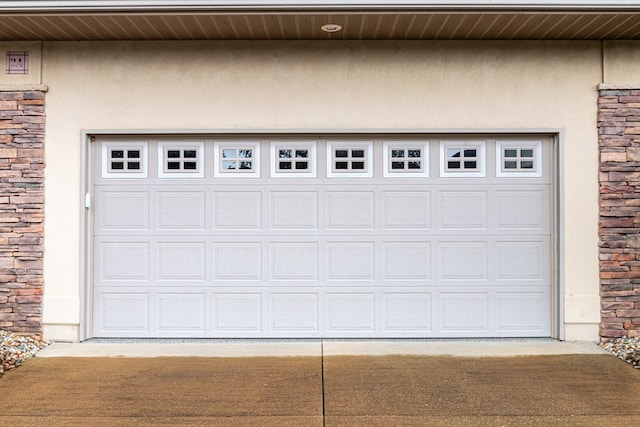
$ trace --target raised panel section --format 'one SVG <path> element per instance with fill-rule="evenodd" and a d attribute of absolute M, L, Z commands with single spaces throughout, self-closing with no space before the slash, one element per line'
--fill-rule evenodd
<path fill-rule="evenodd" d="M 497 254 L 496 253 L 497 262 L 497 280 L 542 280 L 545 263 L 543 259 L 544 255 L 544 249 L 543 242 L 539 241 L 535 242 L 496 242 Z"/>
<path fill-rule="evenodd" d="M 300 229 L 313 230 L 318 228 L 318 194 L 315 192 L 275 192 L 271 193 L 271 210 L 270 214 L 271 222 L 272 229 Z"/>
<path fill-rule="evenodd" d="M 515 229 L 538 230 L 547 230 L 550 214 L 544 191 L 496 191 L 496 225 L 498 229 Z"/>
<path fill-rule="evenodd" d="M 328 243 L 327 248 L 328 254 L 327 259 L 329 264 L 327 269 L 329 280 L 373 280 L 374 276 L 374 243 L 365 242 L 363 243 Z"/>
<path fill-rule="evenodd" d="M 206 197 L 204 192 L 162 192 L 158 194 L 158 229 L 203 230 L 205 227 L 205 201 Z"/>
<path fill-rule="evenodd" d="M 130 192 L 110 191 L 101 193 L 100 211 L 102 220 L 99 228 L 103 230 L 147 230 L 149 227 L 149 192 Z"/>
<path fill-rule="evenodd" d="M 188 332 L 204 332 L 205 328 L 205 306 L 206 298 L 204 293 L 196 294 L 191 294 L 167 293 L 158 295 L 158 322 L 160 331 L 164 331 L 177 332 L 181 331 Z"/>
<path fill-rule="evenodd" d="M 138 243 L 110 242 L 101 244 L 102 268 L 102 279 L 106 281 L 145 281 L 149 279 L 149 243 Z"/>
<path fill-rule="evenodd" d="M 149 296 L 145 293 L 108 293 L 110 294 L 100 294 L 102 329 L 104 331 L 133 332 L 146 332 L 149 328 Z"/>
<path fill-rule="evenodd" d="M 215 280 L 247 280 L 256 281 L 261 279 L 261 253 L 262 251 L 260 243 L 219 243 L 215 245 L 215 252 L 214 275 Z"/>
<path fill-rule="evenodd" d="M 328 331 L 374 331 L 375 327 L 374 314 L 375 298 L 373 294 L 330 294 L 327 296 L 328 308 Z"/>
<path fill-rule="evenodd" d="M 536 293 L 500 293 L 497 295 L 498 325 L 499 330 L 513 330 L 517 331 L 532 330 L 546 330 L 548 322 L 548 311 L 546 309 L 550 303 L 546 294 L 542 292 Z M 547 317 L 542 317 L 545 313 Z"/>
<path fill-rule="evenodd" d="M 280 332 L 291 331 L 318 332 L 318 294 L 282 293 L 273 293 L 271 296 L 271 330 Z"/>
<path fill-rule="evenodd" d="M 372 229 L 374 224 L 374 192 L 327 192 L 327 211 L 328 229 Z"/>
<path fill-rule="evenodd" d="M 203 281 L 205 277 L 206 247 L 204 243 L 170 243 L 164 242 L 158 244 L 159 258 L 159 265 L 158 278 L 161 280 L 180 280 Z"/>
<path fill-rule="evenodd" d="M 440 229 L 487 229 L 487 193 L 483 191 L 445 191 L 440 193 Z"/>
<path fill-rule="evenodd" d="M 216 193 L 214 202 L 215 220 L 215 227 L 219 229 L 253 229 L 257 230 L 261 228 L 261 193 L 257 192 L 226 192 L 224 193 Z"/>
<path fill-rule="evenodd" d="M 216 294 L 214 298 L 215 300 L 214 316 L 216 329 L 223 331 L 256 332 L 261 330 L 261 294 Z"/>
<path fill-rule="evenodd" d="M 400 293 L 396 294 L 384 294 L 384 329 L 388 331 L 421 331 L 425 332 L 431 330 L 431 317 L 432 313 L 431 306 L 431 295 L 427 293 Z"/>
<path fill-rule="evenodd" d="M 483 293 L 462 293 L 456 294 L 450 293 L 448 294 L 441 294 L 442 329 L 446 331 L 473 331 L 477 332 L 482 331 L 487 331 L 488 327 L 488 295 Z"/>
<path fill-rule="evenodd" d="M 389 192 L 383 193 L 384 208 L 383 215 L 384 229 L 420 229 L 424 230 L 429 229 L 431 220 L 430 216 L 431 200 L 431 192 Z"/>
<path fill-rule="evenodd" d="M 439 264 L 440 279 L 447 280 L 484 280 L 487 278 L 488 246 L 486 242 L 442 242 L 439 247 L 440 251 L 440 266 Z"/>
<path fill-rule="evenodd" d="M 404 243 L 396 242 L 398 243 L 384 243 L 384 280 L 430 280 L 430 245 L 428 242 Z"/>
<path fill-rule="evenodd" d="M 295 242 L 281 242 L 271 244 L 271 265 L 270 263 L 271 277 L 274 280 L 302 280 L 306 281 L 317 280 L 318 276 L 318 244 L 313 242 L 308 243 L 304 242 L 299 243 Z"/>

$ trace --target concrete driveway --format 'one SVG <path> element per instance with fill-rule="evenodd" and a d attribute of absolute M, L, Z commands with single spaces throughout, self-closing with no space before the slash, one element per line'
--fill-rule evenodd
<path fill-rule="evenodd" d="M 570 425 L 575 426 L 640 425 L 640 371 L 602 351 L 596 345 L 559 349 L 554 345 L 536 355 L 523 355 L 521 351 L 507 351 L 502 343 L 492 343 L 498 351 L 488 354 L 491 343 L 481 343 L 470 347 L 471 356 L 434 355 L 434 347 L 448 345 L 436 342 L 423 344 L 423 350 L 407 355 L 393 354 L 405 350 L 392 346 L 369 345 L 369 354 L 357 355 L 367 343 L 347 343 L 346 350 L 324 343 L 319 354 L 274 357 L 263 345 L 264 355 L 249 357 L 121 357 L 82 357 L 98 350 L 90 344 L 56 345 L 0 379 L 0 393 L 3 397 L 0 425 L 58 426 L 193 425 L 210 426 L 434 426 Z M 138 352 L 141 345 L 129 345 L 130 351 Z M 59 355 L 76 351 L 74 357 Z M 515 344 L 520 350 L 528 344 Z M 165 352 L 178 351 L 165 346 Z M 220 349 L 234 344 L 221 344 Z"/>

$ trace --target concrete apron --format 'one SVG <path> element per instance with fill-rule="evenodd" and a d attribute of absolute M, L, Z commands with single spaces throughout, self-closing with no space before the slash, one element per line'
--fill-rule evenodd
<path fill-rule="evenodd" d="M 602 354 L 609 354 L 593 342 L 563 342 L 551 340 L 427 340 L 419 341 L 397 340 L 352 340 L 346 341 L 328 340 L 281 341 L 273 340 L 257 341 L 229 340 L 210 340 L 177 342 L 173 340 L 162 341 L 116 340 L 109 342 L 96 342 L 91 340 L 81 343 L 54 343 L 38 353 L 38 357 L 207 357 L 275 357 L 298 356 L 374 356 L 397 355 L 477 357 L 497 357 L 539 355 Z"/>

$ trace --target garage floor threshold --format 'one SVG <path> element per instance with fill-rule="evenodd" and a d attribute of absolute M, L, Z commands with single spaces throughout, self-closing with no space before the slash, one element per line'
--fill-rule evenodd
<path fill-rule="evenodd" d="M 476 357 L 489 357 L 539 355 L 587 354 L 609 354 L 594 342 L 575 341 L 571 342 L 546 339 L 516 340 L 512 339 L 502 340 L 316 340 L 137 340 L 96 339 L 78 343 L 55 342 L 38 353 L 38 357 L 264 357 L 357 355 L 370 356 L 408 355 Z"/>

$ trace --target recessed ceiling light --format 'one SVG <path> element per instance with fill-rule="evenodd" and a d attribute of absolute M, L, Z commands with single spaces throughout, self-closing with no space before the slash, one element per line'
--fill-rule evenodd
<path fill-rule="evenodd" d="M 321 30 L 328 33 L 332 33 L 336 32 L 341 31 L 343 27 L 341 25 L 337 24 L 330 23 L 321 26 Z"/>

